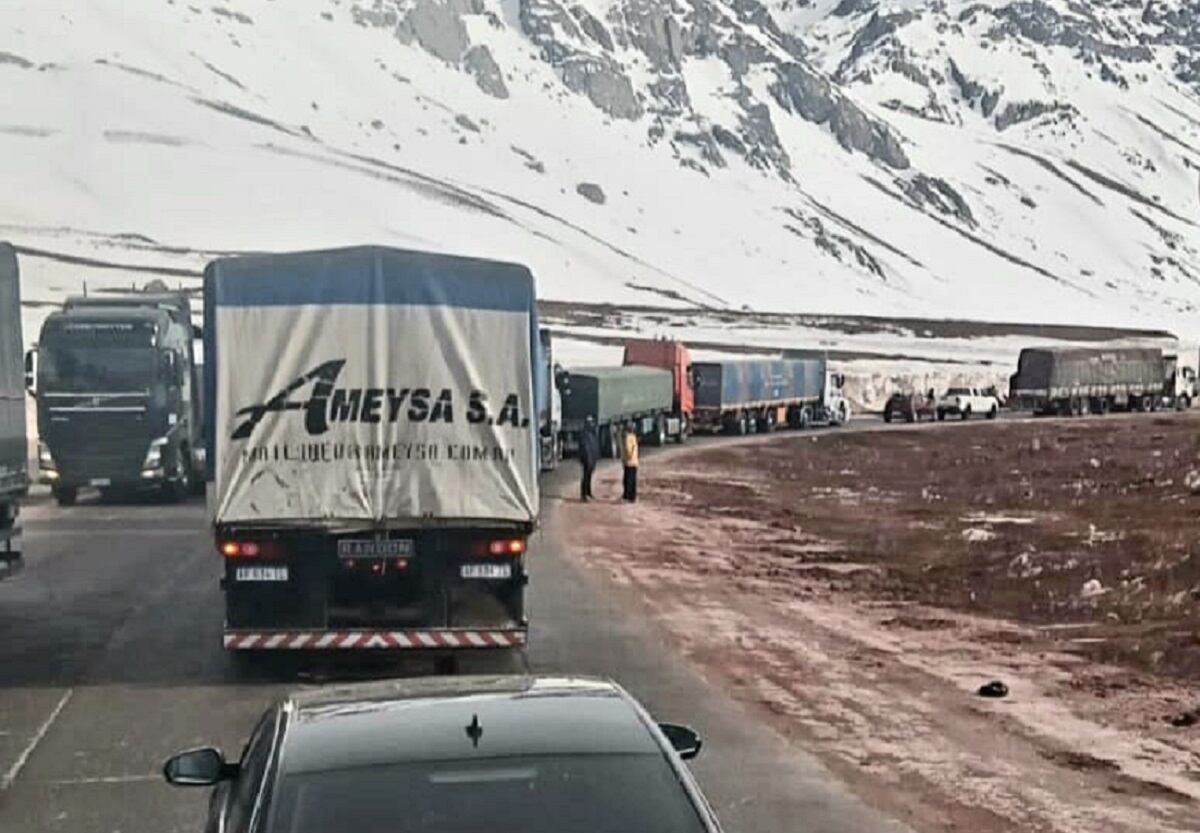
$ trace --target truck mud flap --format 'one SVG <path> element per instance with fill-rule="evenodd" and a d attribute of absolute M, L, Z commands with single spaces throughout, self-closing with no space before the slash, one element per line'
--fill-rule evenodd
<path fill-rule="evenodd" d="M 223 637 L 224 649 L 231 650 L 390 650 L 500 649 L 524 647 L 527 639 L 527 629 L 467 629 L 367 630 L 318 631 L 314 630 L 225 630 Z"/>
<path fill-rule="evenodd" d="M 24 565 L 22 554 L 22 535 L 23 531 L 20 516 L 17 515 L 8 529 L 0 529 L 0 579 L 6 578 L 20 571 Z"/>

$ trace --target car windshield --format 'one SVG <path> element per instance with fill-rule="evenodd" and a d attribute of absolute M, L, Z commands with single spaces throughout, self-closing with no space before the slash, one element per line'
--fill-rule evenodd
<path fill-rule="evenodd" d="M 422 762 L 284 775 L 274 799 L 268 829 L 273 833 L 523 833 L 702 833 L 706 828 L 689 796 L 664 757 L 657 754 L 614 754 L 504 757 L 483 760 Z"/>
<path fill-rule="evenodd" d="M 970 389 L 966 388 L 950 388 L 947 393 L 948 396 L 963 396 L 970 395 Z"/>

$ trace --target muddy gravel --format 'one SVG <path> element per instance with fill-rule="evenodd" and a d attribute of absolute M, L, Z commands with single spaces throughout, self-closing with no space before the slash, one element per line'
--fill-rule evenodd
<path fill-rule="evenodd" d="M 1200 831 L 1200 489 L 1200 413 L 928 426 L 816 436 L 789 434 L 666 453 L 646 460 L 638 505 L 563 503 L 557 520 L 577 556 L 608 580 L 634 585 L 680 649 L 796 742 L 820 753 L 859 793 L 921 830 Z M 1005 697 L 980 697 L 981 685 L 1002 681 Z"/>

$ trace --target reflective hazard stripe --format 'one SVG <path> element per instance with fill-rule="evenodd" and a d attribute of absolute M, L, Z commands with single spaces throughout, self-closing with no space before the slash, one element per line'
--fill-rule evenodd
<path fill-rule="evenodd" d="M 422 629 L 405 631 L 225 631 L 223 638 L 224 648 L 232 650 L 266 649 L 271 650 L 336 649 L 342 650 L 357 649 L 428 649 L 449 648 L 458 649 L 519 647 L 525 644 L 527 635 L 524 629 L 481 631 L 461 629 Z"/>

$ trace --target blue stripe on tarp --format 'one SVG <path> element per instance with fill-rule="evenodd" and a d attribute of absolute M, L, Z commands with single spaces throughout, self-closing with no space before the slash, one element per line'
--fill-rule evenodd
<path fill-rule="evenodd" d="M 527 268 L 516 264 L 378 247 L 358 247 L 345 249 L 280 255 L 238 257 L 213 261 L 206 270 L 217 307 L 358 304 L 442 306 L 532 313 L 534 306 L 533 277 Z"/>

